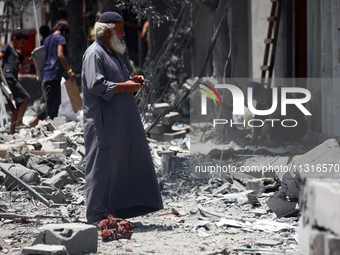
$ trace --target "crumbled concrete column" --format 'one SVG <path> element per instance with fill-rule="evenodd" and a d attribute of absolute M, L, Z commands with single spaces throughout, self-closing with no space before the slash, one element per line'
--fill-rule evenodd
<path fill-rule="evenodd" d="M 22 251 L 22 254 L 25 255 L 68 255 L 67 251 L 65 246 L 61 245 L 52 245 L 39 244 L 29 247 L 24 247 Z"/>
<path fill-rule="evenodd" d="M 76 223 L 69 223 L 67 224 L 52 224 L 44 226 L 44 231 L 41 232 L 33 243 L 33 245 L 39 244 L 58 245 L 64 245 L 68 253 L 74 255 L 81 255 L 85 253 L 97 253 L 97 244 L 98 234 L 96 226 Z"/>

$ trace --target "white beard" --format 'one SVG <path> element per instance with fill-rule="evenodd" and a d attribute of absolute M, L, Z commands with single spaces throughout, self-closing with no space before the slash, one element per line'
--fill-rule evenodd
<path fill-rule="evenodd" d="M 112 35 L 109 41 L 111 49 L 114 51 L 119 53 L 122 54 L 124 53 L 126 48 L 123 38 L 121 39 L 120 39 L 115 35 L 117 34 L 112 34 Z"/>

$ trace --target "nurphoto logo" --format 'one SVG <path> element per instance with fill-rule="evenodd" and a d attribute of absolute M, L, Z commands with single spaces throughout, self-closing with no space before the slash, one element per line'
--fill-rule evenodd
<path fill-rule="evenodd" d="M 304 104 L 310 101 L 311 97 L 310 91 L 304 88 L 296 87 L 281 87 L 281 98 L 279 98 L 278 87 L 272 88 L 272 104 L 270 108 L 265 110 L 259 110 L 254 107 L 253 102 L 253 88 L 248 87 L 247 100 L 249 111 L 256 116 L 268 116 L 275 112 L 280 107 L 282 117 L 287 115 L 287 105 L 294 105 L 306 116 L 311 116 L 312 114 L 305 108 Z M 231 92 L 233 101 L 233 115 L 245 115 L 245 98 L 242 90 L 237 86 L 229 84 L 217 84 L 213 87 L 204 83 L 200 83 L 213 91 L 220 101 L 222 107 L 222 101 L 215 89 L 226 89 Z M 261 127 L 266 122 L 271 122 L 273 127 L 275 121 L 280 121 L 283 127 L 294 127 L 298 124 L 296 120 L 292 119 L 286 119 L 282 120 L 276 119 L 266 119 L 265 121 L 258 119 L 251 119 L 247 124 L 251 127 Z M 216 101 L 212 94 L 205 89 L 199 88 L 207 93 L 201 93 L 201 115 L 207 115 L 207 94 L 214 100 L 216 106 Z M 229 123 L 232 125 L 234 120 L 214 119 L 213 123 L 214 127 L 217 125 L 223 125 Z M 305 95 L 298 98 L 286 98 L 289 93 L 299 93 Z M 233 123 L 235 124 L 242 124 L 246 127 L 246 122 L 245 119 L 242 123 Z M 253 124 L 256 122 L 260 123 L 257 125 Z M 280 99 L 281 104 L 277 105 Z M 289 125 L 288 123 L 294 123 Z"/>

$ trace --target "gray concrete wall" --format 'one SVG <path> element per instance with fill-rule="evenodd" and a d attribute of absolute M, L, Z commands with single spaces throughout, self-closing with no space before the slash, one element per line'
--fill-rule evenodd
<path fill-rule="evenodd" d="M 311 124 L 316 127 L 316 131 L 331 135 L 340 136 L 340 121 L 338 117 L 340 110 L 339 100 L 340 90 L 339 84 L 340 78 L 340 25 L 340 5 L 339 1 L 331 0 L 316 1 L 308 0 L 308 77 L 313 78 L 319 77 L 325 80 L 310 79 L 308 83 L 307 88 L 312 92 L 312 99 L 309 106 L 312 110 L 313 118 Z"/>

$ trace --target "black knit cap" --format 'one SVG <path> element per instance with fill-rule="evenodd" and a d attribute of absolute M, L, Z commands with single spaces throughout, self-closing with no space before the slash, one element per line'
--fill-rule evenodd
<path fill-rule="evenodd" d="M 105 12 L 99 17 L 98 22 L 101 23 L 123 23 L 123 19 L 122 18 L 118 13 L 114 12 Z"/>

